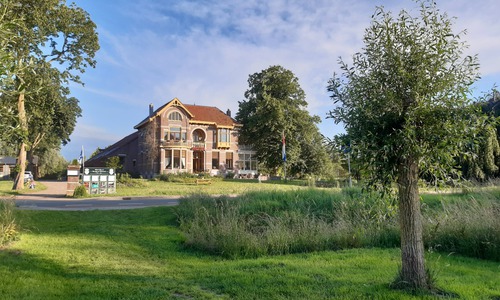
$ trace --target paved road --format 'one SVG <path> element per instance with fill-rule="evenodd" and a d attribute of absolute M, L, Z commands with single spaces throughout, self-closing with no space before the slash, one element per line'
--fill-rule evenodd
<path fill-rule="evenodd" d="M 98 209 L 103 210 L 108 209 L 128 209 L 155 206 L 170 206 L 177 205 L 179 201 L 180 196 L 146 197 L 114 197 L 111 195 L 109 197 L 82 199 L 65 198 L 66 188 L 66 182 L 52 181 L 44 181 L 42 182 L 47 188 L 46 190 L 34 192 L 29 194 L 19 195 L 15 197 L 16 206 L 21 209 L 56 210 L 89 210 Z"/>

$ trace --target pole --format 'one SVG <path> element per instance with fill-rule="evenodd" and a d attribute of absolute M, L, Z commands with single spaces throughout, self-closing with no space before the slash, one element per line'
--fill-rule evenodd
<path fill-rule="evenodd" d="M 287 179 L 286 174 L 286 144 L 285 133 L 283 129 L 282 136 L 282 155 L 283 165 L 284 173 L 285 183 Z"/>
<path fill-rule="evenodd" d="M 347 154 L 348 161 L 348 165 L 349 181 L 349 186 L 351 189 L 352 185 L 351 169 L 350 164 L 350 153 Z"/>
<path fill-rule="evenodd" d="M 287 182 L 286 169 L 286 160 L 284 160 L 284 174 L 285 184 Z"/>

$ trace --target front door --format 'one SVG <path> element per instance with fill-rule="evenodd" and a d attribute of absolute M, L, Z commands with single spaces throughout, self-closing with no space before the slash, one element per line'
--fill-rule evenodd
<path fill-rule="evenodd" d="M 204 172 L 204 152 L 202 151 L 194 151 L 193 154 L 193 170 L 195 173 Z"/>

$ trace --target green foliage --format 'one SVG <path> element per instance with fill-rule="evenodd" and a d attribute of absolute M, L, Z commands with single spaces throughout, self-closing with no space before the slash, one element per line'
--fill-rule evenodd
<path fill-rule="evenodd" d="M 500 146 L 499 142 L 500 136 L 500 96 L 498 91 L 493 89 L 491 93 L 486 96 L 484 101 L 481 101 L 475 105 L 482 107 L 481 108 L 483 115 L 483 123 L 478 133 L 475 141 L 468 144 L 466 149 L 472 154 L 460 159 L 460 166 L 465 178 L 484 182 L 500 176 Z"/>
<path fill-rule="evenodd" d="M 111 156 L 113 157 L 109 157 L 106 162 L 106 167 L 115 169 L 117 171 L 121 169 L 122 168 L 122 164 L 120 162 L 120 157 L 116 156 Z"/>
<path fill-rule="evenodd" d="M 133 178 L 127 173 L 122 173 L 117 175 L 117 182 L 120 188 L 120 186 L 124 186 L 130 188 L 140 188 L 143 192 L 139 195 L 145 195 L 144 188 L 148 186 L 148 184 L 145 180 Z"/>
<path fill-rule="evenodd" d="M 481 122 L 469 98 L 471 84 L 479 78 L 477 56 L 465 56 L 464 51 L 467 46 L 461 39 L 462 32 L 457 34 L 452 31 L 452 21 L 446 14 L 442 14 L 433 0 L 419 0 L 420 11 L 417 17 L 402 9 L 397 17 L 379 7 L 375 10 L 370 26 L 365 30 L 363 50 L 354 54 L 352 67 L 340 60 L 342 73 L 339 78 L 336 74 L 329 82 L 328 89 L 336 106 L 329 114 L 337 122 L 344 122 L 354 154 L 370 176 L 368 185 L 389 192 L 394 182 L 398 185 L 401 230 L 402 270 L 403 280 L 411 286 L 424 289 L 429 287 L 425 272 L 424 247 L 422 243 L 422 229 L 419 203 L 418 180 L 421 174 L 430 174 L 437 178 L 444 178 L 453 172 L 457 157 L 464 151 L 465 145 L 471 141 Z"/>
<path fill-rule="evenodd" d="M 199 178 L 198 174 L 190 173 L 186 172 L 182 172 L 180 173 L 176 173 L 162 174 L 157 178 L 161 181 L 167 182 L 188 183 L 194 183 L 197 177 L 198 178 Z"/>
<path fill-rule="evenodd" d="M 0 248 L 17 239 L 20 233 L 19 225 L 18 225 L 14 216 L 14 210 L 15 204 L 13 200 L 8 200 L 0 199 Z"/>
<path fill-rule="evenodd" d="M 15 112 L 16 120 L 8 118 L 8 132 L 1 137 L 8 138 L 8 141 L 19 145 L 19 162 L 21 166 L 20 174 L 24 173 L 27 147 L 33 151 L 43 143 L 45 149 L 55 148 L 69 141 L 69 137 L 76 124 L 76 118 L 82 114 L 77 99 L 69 97 L 68 82 L 82 83 L 77 73 L 83 73 L 87 67 L 95 67 L 94 55 L 99 48 L 96 26 L 91 20 L 87 12 L 73 4 L 69 6 L 63 1 L 55 0 L 36 1 L 32 0 L 9 1 L 5 0 L 1 8 L 5 20 L 23 20 L 11 24 L 10 29 L 11 35 L 6 46 L 9 50 L 9 74 L 0 77 L 0 101 L 3 107 Z M 14 185 L 15 189 L 21 189 L 21 181 L 19 175 Z"/>
<path fill-rule="evenodd" d="M 88 197 L 89 195 L 85 186 L 81 185 L 76 187 L 73 194 L 73 198 L 81 198 Z"/>
<path fill-rule="evenodd" d="M 452 21 L 445 15 L 441 14 L 432 1 L 418 1 L 421 6 L 420 17 L 414 17 L 404 10 L 395 18 L 381 7 L 377 8 L 370 26 L 365 33 L 363 51 L 354 55 L 352 68 L 341 60 L 342 76 L 331 78 L 328 89 L 334 102 L 338 106 L 329 114 L 336 122 L 344 122 L 355 155 L 363 166 L 370 171 L 372 182 L 379 182 L 387 186 L 398 178 L 398 167 L 409 158 L 419 162 L 419 167 L 422 172 L 430 172 L 437 175 L 450 174 L 456 157 L 464 151 L 464 145 L 471 140 L 473 131 L 476 127 L 473 108 L 469 104 L 470 86 L 478 77 L 478 65 L 476 56 L 464 56 L 465 43 L 460 40 L 464 32 L 456 33 L 452 32 Z"/>
<path fill-rule="evenodd" d="M 469 179 L 473 179 L 484 182 L 497 176 L 499 169 L 497 161 L 500 156 L 500 146 L 495 127 L 490 124 L 484 124 L 479 133 L 477 138 L 478 142 L 469 144 L 471 155 L 466 157 L 462 165 L 464 176 Z"/>
<path fill-rule="evenodd" d="M 39 167 L 40 177 L 46 179 L 59 179 L 63 178 L 66 174 L 68 163 L 65 158 L 61 155 L 59 151 L 55 149 L 47 149 L 47 151 L 44 151 L 39 160 Z"/>
<path fill-rule="evenodd" d="M 245 100 L 239 102 L 239 109 L 236 116 L 237 121 L 243 124 L 239 138 L 240 144 L 251 146 L 256 152 L 259 163 L 276 174 L 283 164 L 282 157 L 282 134 L 286 136 L 286 145 L 287 167 L 290 175 L 317 174 L 323 174 L 331 171 L 331 163 L 322 142 L 322 138 L 316 125 L 321 119 L 317 116 L 310 116 L 306 109 L 307 105 L 304 92 L 300 86 L 297 78 L 291 71 L 279 66 L 271 66 L 265 70 L 250 75 L 248 80 L 249 88 L 245 93 Z"/>
<path fill-rule="evenodd" d="M 99 148 L 95 148 L 97 149 L 93 152 L 92 153 L 89 158 L 89 159 L 92 158 L 101 152 L 102 150 L 98 147 Z"/>

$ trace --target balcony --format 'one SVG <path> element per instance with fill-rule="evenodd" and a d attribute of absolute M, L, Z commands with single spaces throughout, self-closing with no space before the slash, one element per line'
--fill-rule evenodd
<path fill-rule="evenodd" d="M 218 141 L 217 144 L 217 148 L 230 148 L 230 144 L 232 143 L 228 142 L 222 142 Z"/>
<path fill-rule="evenodd" d="M 168 148 L 192 148 L 192 150 L 199 151 L 204 151 L 206 147 L 206 143 L 204 142 L 195 142 L 179 140 L 162 140 L 161 143 L 161 147 Z"/>
<path fill-rule="evenodd" d="M 192 150 L 198 151 L 202 151 L 205 150 L 205 142 L 192 142 Z"/>
<path fill-rule="evenodd" d="M 179 140 L 162 140 L 161 142 L 161 146 L 163 147 L 182 148 L 187 148 L 189 147 L 189 143 L 187 141 Z"/>

